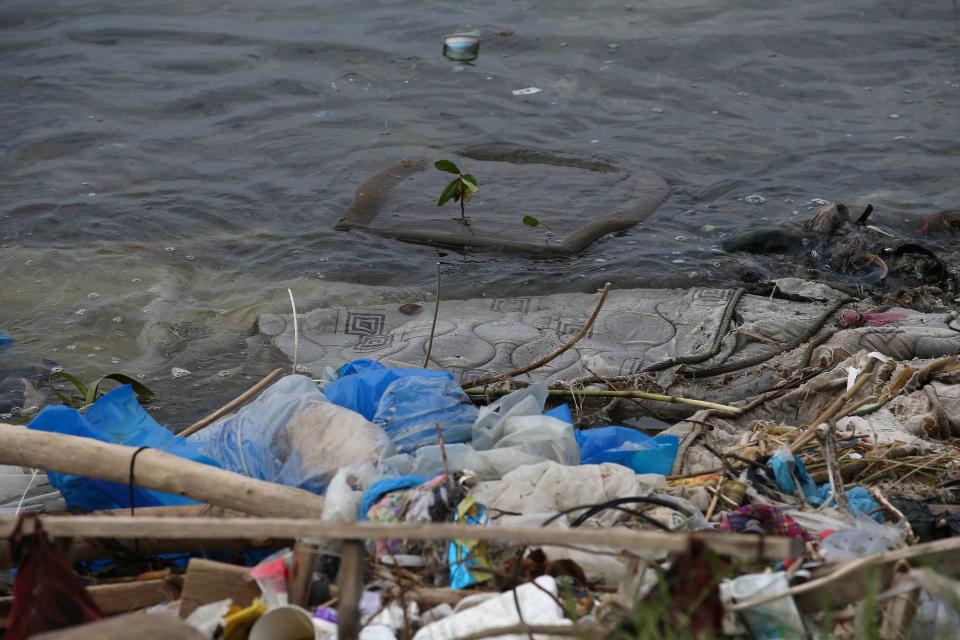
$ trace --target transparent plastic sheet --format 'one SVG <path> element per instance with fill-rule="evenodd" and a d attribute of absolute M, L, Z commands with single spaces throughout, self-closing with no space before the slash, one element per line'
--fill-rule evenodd
<path fill-rule="evenodd" d="M 541 416 L 548 394 L 548 390 L 545 384 L 538 383 L 511 393 L 486 406 L 480 408 L 473 430 L 472 442 L 474 447 L 481 450 L 494 448 L 503 437 L 507 420 L 512 417 L 533 416 Z"/>
<path fill-rule="evenodd" d="M 240 410 L 191 436 L 190 441 L 199 446 L 202 452 L 219 462 L 222 467 L 251 477 L 322 493 L 339 468 L 365 462 L 377 463 L 382 457 L 394 454 L 393 446 L 383 429 L 354 412 L 329 402 L 310 378 L 292 374 L 281 379 Z"/>
<path fill-rule="evenodd" d="M 580 451 L 572 424 L 553 415 L 541 414 L 548 394 L 545 384 L 536 384 L 504 396 L 494 403 L 480 408 L 476 421 L 471 427 L 472 439 L 470 443 L 445 443 L 448 468 L 451 472 L 466 470 L 475 471 L 479 480 L 495 480 L 520 467 L 550 461 L 566 465 L 579 465 Z M 430 477 L 443 472 L 443 460 L 439 445 L 420 446 L 413 454 L 401 454 L 384 460 L 381 466 L 381 473 L 395 475 L 413 474 Z"/>
<path fill-rule="evenodd" d="M 478 451 L 468 444 L 453 444 L 445 446 L 448 468 L 451 473 L 464 470 L 469 470 L 475 472 L 479 480 L 497 480 L 507 473 L 521 466 L 542 462 L 543 458 L 525 452 L 518 448 L 484 450 Z M 402 475 L 413 475 L 431 477 L 443 473 L 443 461 L 439 445 L 430 445 L 419 448 L 413 456 L 404 454 L 385 459 L 382 466 L 382 470 Z"/>

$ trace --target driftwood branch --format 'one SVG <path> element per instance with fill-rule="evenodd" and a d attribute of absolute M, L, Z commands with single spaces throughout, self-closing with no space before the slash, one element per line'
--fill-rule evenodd
<path fill-rule="evenodd" d="M 259 516 L 286 516 L 319 517 L 324 505 L 324 498 L 306 491 L 256 479 L 182 458 L 156 449 L 146 449 L 137 456 L 135 469 L 136 485 Z M 106 443 L 88 438 L 46 432 L 0 423 L 0 463 L 54 471 L 126 484 L 130 482 L 131 459 L 138 448 Z M 176 528 L 178 519 L 166 518 L 166 522 Z M 227 519 L 210 519 L 214 525 Z M 105 521 L 120 521 L 115 517 L 105 517 Z M 159 520 L 144 517 L 144 521 Z"/>
<path fill-rule="evenodd" d="M 479 527 L 447 523 L 333 523 L 316 518 L 156 518 L 132 516 L 40 516 L 45 530 L 54 537 L 145 539 L 295 538 L 306 537 L 337 540 L 395 539 L 418 540 L 469 539 L 516 544 L 593 546 L 627 550 L 661 550 L 672 553 L 685 553 L 694 539 L 720 555 L 742 558 L 780 559 L 799 556 L 805 545 L 800 538 L 738 534 L 708 531 L 690 533 L 624 529 L 564 529 L 549 527 L 515 527 L 497 526 Z M 8 535 L 15 525 L 14 518 L 0 518 L 0 536 Z"/>

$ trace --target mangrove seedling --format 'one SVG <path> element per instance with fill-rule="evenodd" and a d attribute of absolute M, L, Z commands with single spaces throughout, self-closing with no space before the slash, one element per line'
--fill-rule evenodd
<path fill-rule="evenodd" d="M 465 218 L 465 205 L 479 189 L 477 179 L 471 174 L 463 174 L 454 162 L 442 159 L 435 162 L 435 166 L 438 170 L 453 174 L 457 176 L 443 189 L 438 201 L 438 206 L 442 206 L 451 200 L 460 203 L 461 213 L 461 218 Z"/>

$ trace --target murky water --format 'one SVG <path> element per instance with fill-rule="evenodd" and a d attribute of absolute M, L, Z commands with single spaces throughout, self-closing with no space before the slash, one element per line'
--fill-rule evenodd
<path fill-rule="evenodd" d="M 960 203 L 960 11 L 955 0 L 804 0 L 658 0 L 650 2 L 508 1 L 477 3 L 384 0 L 359 3 L 248 0 L 102 3 L 6 0 L 0 5 L 0 329 L 18 338 L 0 368 L 52 361 L 88 379 L 113 369 L 140 376 L 162 394 L 158 415 L 172 426 L 188 423 L 280 362 L 252 334 L 257 313 L 287 308 L 287 287 L 293 288 L 301 308 L 347 300 L 409 299 L 433 287 L 435 250 L 369 235 L 332 230 L 360 183 L 387 163 L 415 152 L 436 156 L 515 147 L 659 171 L 671 185 L 672 197 L 647 224 L 599 242 L 577 258 L 538 260 L 478 252 L 448 255 L 443 286 L 448 297 L 592 289 L 608 278 L 620 286 L 736 284 L 747 267 L 775 273 L 777 265 L 722 254 L 717 246 L 724 233 L 750 220 L 803 218 L 818 198 L 878 206 L 873 221 L 903 236 L 914 232 L 923 216 Z M 477 28 L 484 37 L 475 66 L 460 66 L 440 56 L 443 34 Z M 515 96 L 514 89 L 540 87 L 540 93 Z"/>

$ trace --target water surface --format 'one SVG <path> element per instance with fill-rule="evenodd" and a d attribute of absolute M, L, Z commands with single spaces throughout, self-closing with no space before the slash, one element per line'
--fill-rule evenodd
<path fill-rule="evenodd" d="M 443 285 L 447 297 L 592 290 L 608 278 L 620 286 L 738 285 L 747 269 L 775 276 L 777 264 L 722 254 L 717 245 L 725 233 L 750 221 L 803 218 L 820 199 L 878 206 L 872 220 L 899 235 L 912 235 L 925 215 L 960 203 L 960 11 L 952 0 L 804 0 L 658 0 L 643 2 L 494 0 L 482 3 L 386 0 L 357 3 L 281 0 L 122 2 L 6 0 L 0 8 L 0 328 L 19 340 L 3 357 L 3 366 L 26 366 L 48 358 L 88 379 L 113 369 L 140 376 L 162 394 L 157 414 L 173 427 L 189 423 L 283 361 L 253 335 L 257 313 L 286 309 L 291 286 L 302 308 L 362 300 L 411 300 L 433 289 L 435 250 L 334 227 L 360 183 L 387 163 L 415 154 L 482 156 L 491 149 L 518 149 L 654 170 L 670 182 L 672 197 L 645 225 L 601 240 L 578 258 L 546 260 L 477 252 L 447 255 Z M 477 29 L 483 36 L 479 59 L 470 67 L 441 57 L 444 34 Z M 542 91 L 518 97 L 512 91 L 530 86 Z"/>

